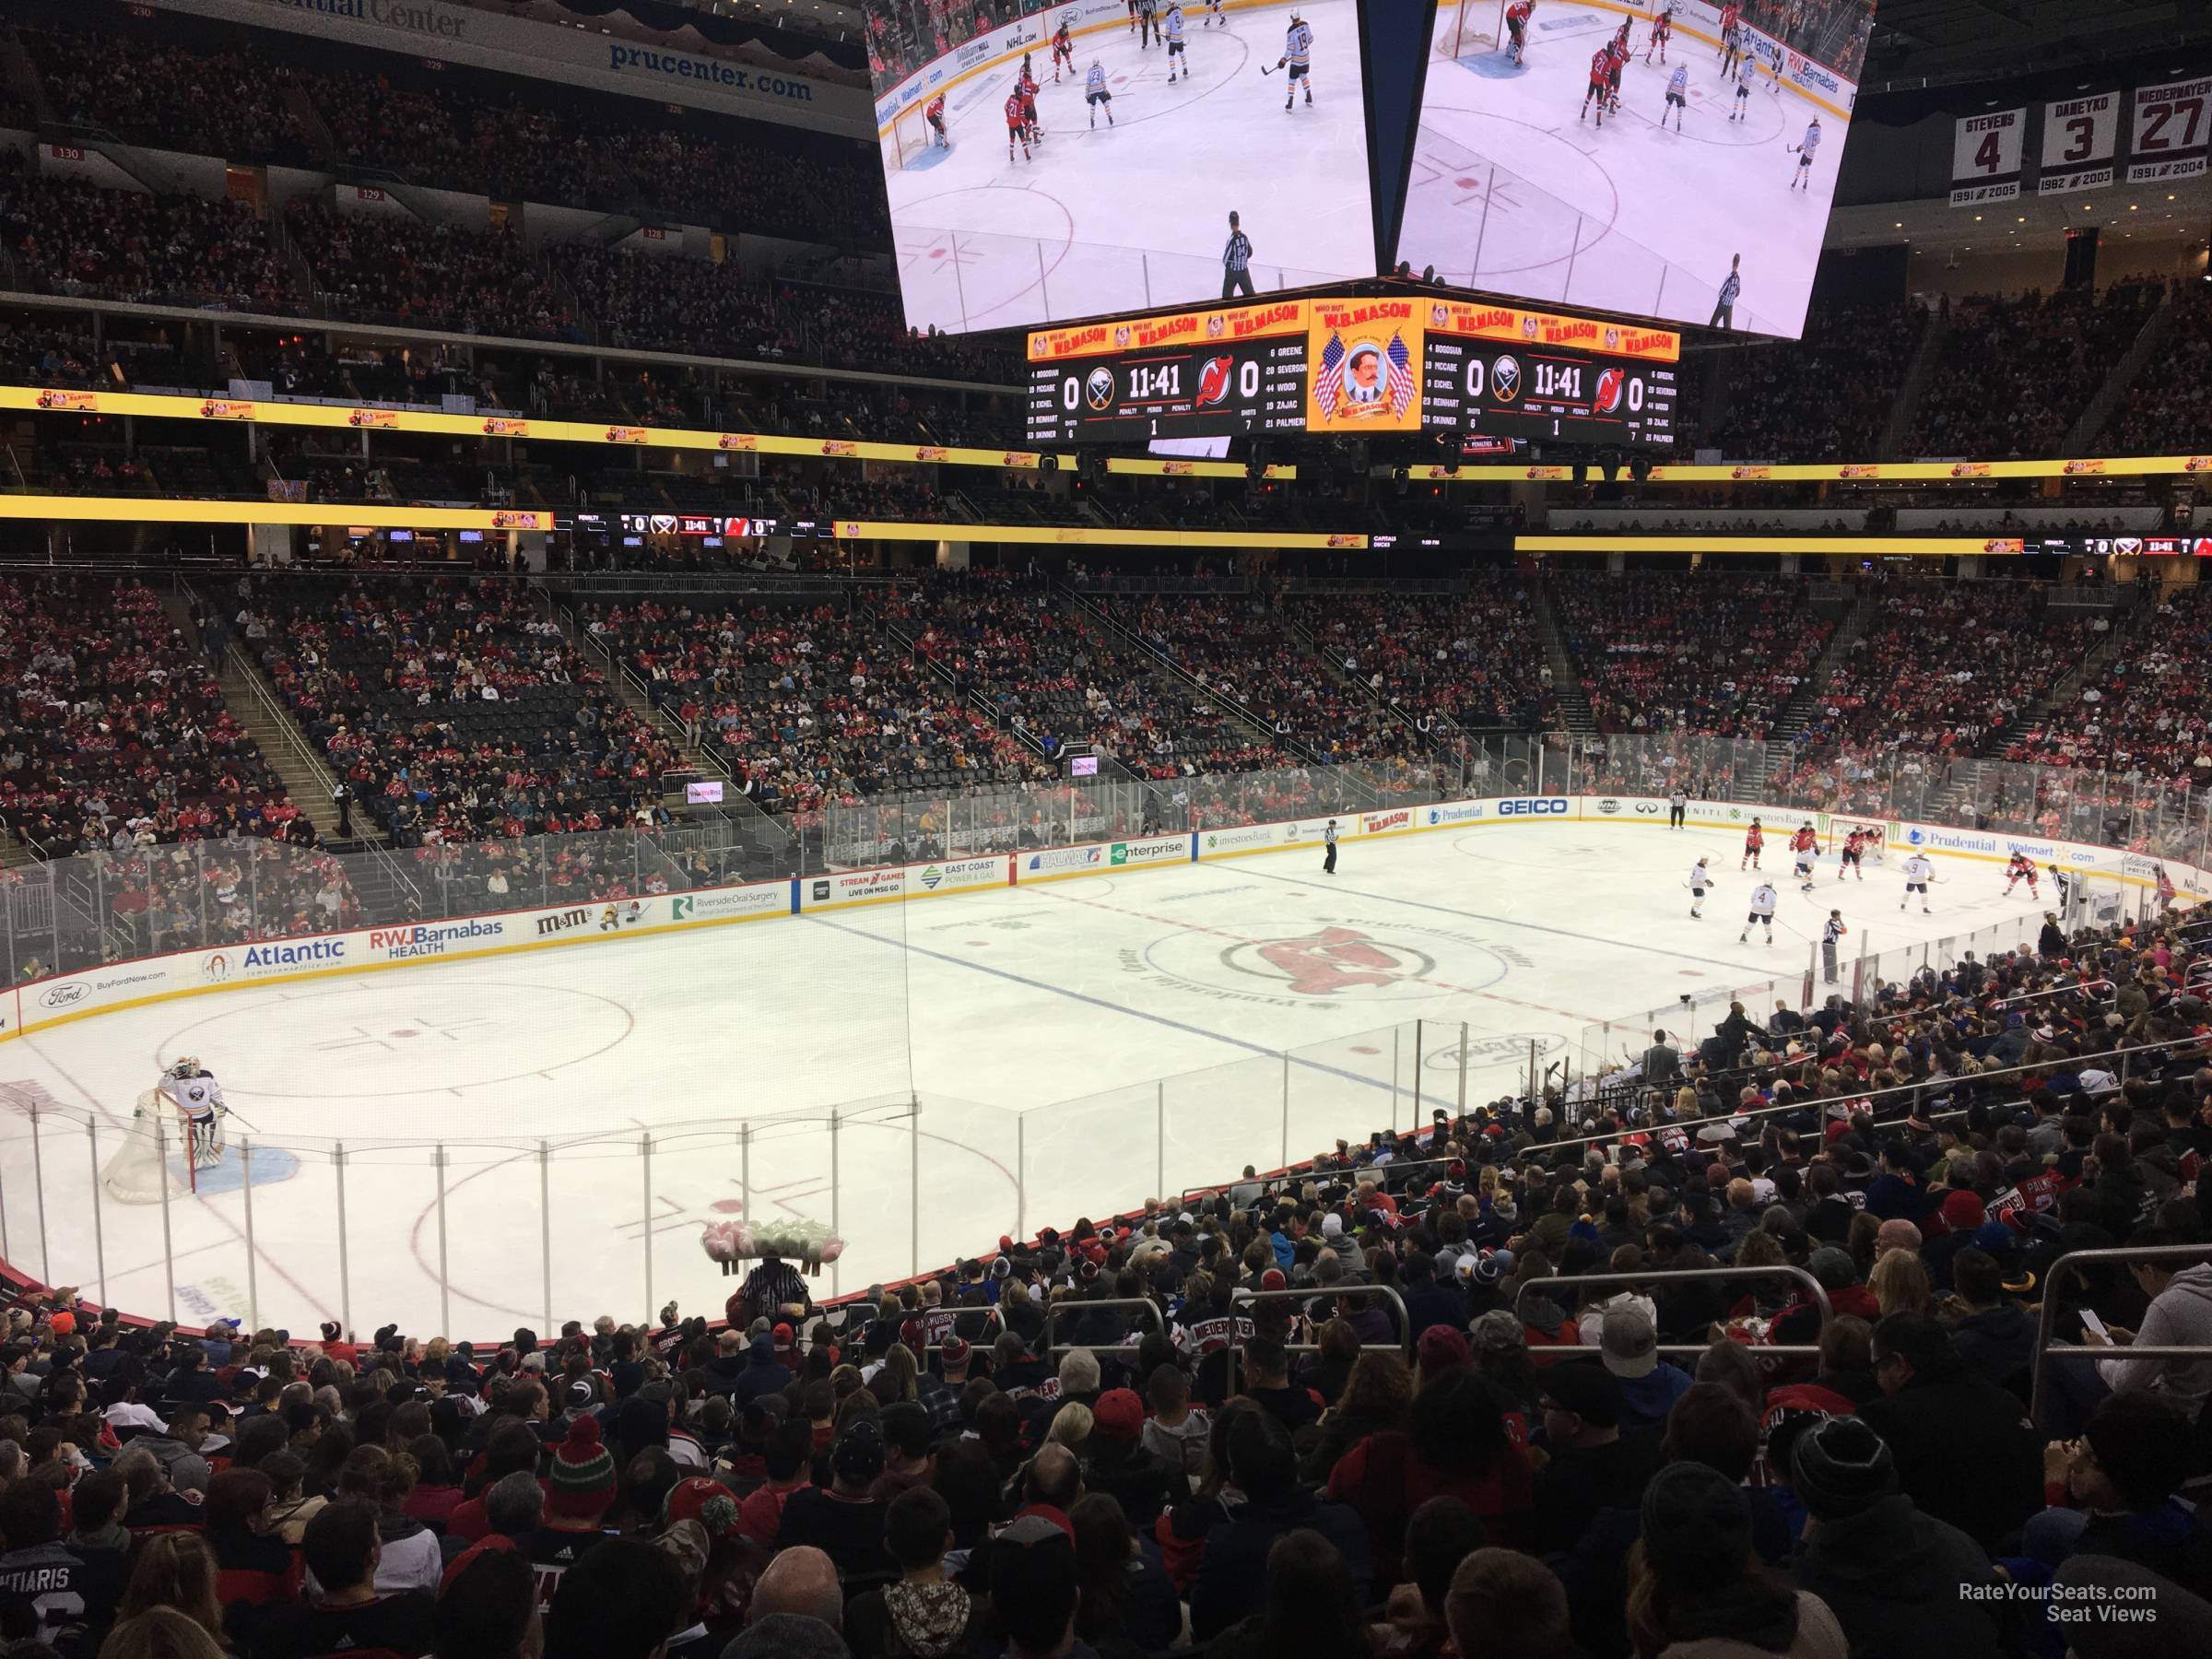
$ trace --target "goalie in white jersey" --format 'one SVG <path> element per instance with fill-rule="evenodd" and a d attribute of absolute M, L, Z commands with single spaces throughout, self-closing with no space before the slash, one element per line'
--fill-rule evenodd
<path fill-rule="evenodd" d="M 1928 884 L 1934 877 L 1934 866 L 1924 854 L 1914 853 L 1901 865 L 1905 880 L 1905 898 L 1900 900 L 1900 911 L 1907 909 L 1912 895 L 1917 893 L 1920 897 L 1924 913 L 1932 913 L 1927 901 Z"/>
<path fill-rule="evenodd" d="M 219 1084 L 194 1056 L 184 1056 L 169 1067 L 159 1080 L 157 1089 L 186 1119 L 193 1167 L 203 1169 L 219 1164 L 224 1145 L 221 1121 L 229 1112 Z"/>

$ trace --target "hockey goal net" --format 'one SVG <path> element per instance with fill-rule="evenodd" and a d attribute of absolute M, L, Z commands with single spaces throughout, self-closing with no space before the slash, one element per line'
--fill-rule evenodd
<path fill-rule="evenodd" d="M 931 131 L 926 121 L 923 104 L 915 103 L 901 111 L 882 133 L 883 161 L 887 171 L 912 166 L 927 150 Z"/>
<path fill-rule="evenodd" d="M 140 1096 L 135 1113 L 124 1128 L 123 1143 L 103 1166 L 100 1181 L 106 1194 L 120 1203 L 159 1204 L 166 1193 L 178 1197 L 195 1190 L 196 1175 L 189 1151 L 189 1135 L 182 1116 L 159 1089 L 151 1089 Z"/>
<path fill-rule="evenodd" d="M 1841 854 L 1854 830 L 1862 836 L 1862 855 L 1865 863 L 1877 865 L 1887 862 L 1888 825 L 1887 821 L 1833 816 L 1830 820 L 1827 851 L 1832 854 Z"/>
<path fill-rule="evenodd" d="M 1499 50 L 1506 44 L 1507 35 L 1504 15 L 1509 0 L 1459 0 L 1459 4 L 1440 6 L 1434 52 L 1442 58 L 1460 59 Z"/>

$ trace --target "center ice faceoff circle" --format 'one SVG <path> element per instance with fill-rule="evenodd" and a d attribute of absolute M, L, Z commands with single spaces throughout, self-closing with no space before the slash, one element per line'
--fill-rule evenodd
<path fill-rule="evenodd" d="M 155 1061 L 164 1067 L 182 1054 L 222 1055 L 221 1078 L 230 1096 L 347 1099 L 441 1093 L 554 1071 L 586 1060 L 624 1041 L 634 1023 L 629 1009 L 608 996 L 560 986 L 470 983 L 463 995 L 441 991 L 438 976 L 402 974 L 384 984 L 347 984 L 228 1007 L 182 1027 L 158 1046 Z M 494 1039 L 522 1030 L 535 1034 L 524 1070 L 516 1045 Z"/>
<path fill-rule="evenodd" d="M 1218 932 L 1179 933 L 1122 954 L 1124 971 L 1174 989 L 1226 999 L 1307 1008 L 1330 1008 L 1359 1004 L 1437 1001 L 1483 990 L 1505 977 L 1509 963 L 1500 952 L 1467 935 L 1385 919 L 1348 915 L 1317 918 L 1310 926 L 1226 940 Z"/>

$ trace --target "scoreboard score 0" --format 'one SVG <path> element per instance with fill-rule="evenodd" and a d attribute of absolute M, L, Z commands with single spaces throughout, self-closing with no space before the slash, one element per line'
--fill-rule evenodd
<path fill-rule="evenodd" d="M 1119 319 L 1031 333 L 1028 437 L 1032 444 L 1289 433 L 1455 432 L 1593 443 L 1671 446 L 1679 335 L 1666 329 L 1537 311 L 1509 304 L 1388 294 L 1281 300 Z"/>

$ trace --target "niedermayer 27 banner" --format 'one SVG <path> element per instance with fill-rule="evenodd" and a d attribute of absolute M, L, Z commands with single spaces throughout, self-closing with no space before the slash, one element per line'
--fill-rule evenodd
<path fill-rule="evenodd" d="M 2130 154 L 2127 181 L 2131 183 L 2155 182 L 2203 175 L 2207 170 L 2207 135 L 2212 129 L 2212 76 L 2136 88 L 2133 96 Z"/>
<path fill-rule="evenodd" d="M 2105 188 L 2114 183 L 2114 159 L 2122 94 L 2117 89 L 2044 104 L 2038 195 L 2049 195 Z"/>

